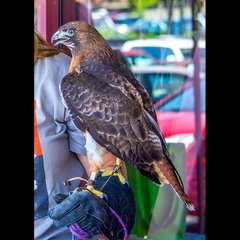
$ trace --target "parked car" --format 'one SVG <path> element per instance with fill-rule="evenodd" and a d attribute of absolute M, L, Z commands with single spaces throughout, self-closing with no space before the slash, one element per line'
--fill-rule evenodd
<path fill-rule="evenodd" d="M 122 51 L 122 52 L 125 56 L 128 61 L 129 61 L 130 65 L 146 66 L 151 65 L 155 65 L 159 63 L 161 63 L 156 59 L 152 56 L 152 55 L 145 51 L 141 49 L 131 49 L 133 50 L 126 51 Z"/>
<path fill-rule="evenodd" d="M 160 61 L 171 63 L 175 63 L 181 66 L 185 67 L 185 65 L 184 60 L 185 60 L 184 56 L 178 46 L 177 46 L 169 41 L 167 41 L 163 39 L 157 39 L 147 38 L 149 39 L 144 39 L 130 40 L 126 41 L 121 47 L 121 51 L 129 51 L 133 49 L 141 49 L 146 51 L 154 57 Z"/>
<path fill-rule="evenodd" d="M 192 52 L 194 45 L 193 39 L 189 37 L 178 36 L 174 35 L 164 34 L 162 35 L 158 35 L 160 36 L 155 37 L 155 39 L 161 39 L 166 41 L 171 42 L 178 46 L 182 52 L 185 58 L 191 58 L 192 56 Z M 205 46 L 206 46 L 204 38 L 199 38 L 198 43 L 198 47 L 204 51 L 205 51 Z"/>
<path fill-rule="evenodd" d="M 173 64 L 167 64 L 165 65 L 160 65 L 140 66 L 132 65 L 131 68 L 132 71 L 135 75 L 138 80 L 144 85 L 148 92 L 151 98 L 153 103 L 154 103 L 168 95 L 177 89 L 181 88 L 188 81 L 190 77 L 192 77 L 193 73 L 190 69 L 179 67 Z"/>
<path fill-rule="evenodd" d="M 159 19 L 146 19 L 140 18 L 134 22 L 130 27 L 130 30 L 133 31 L 138 32 L 136 33 L 141 34 L 148 35 L 146 34 L 157 35 L 167 33 L 167 29 L 168 29 L 167 25 L 163 20 Z"/>
<path fill-rule="evenodd" d="M 129 33 L 130 29 L 128 25 L 127 24 L 115 23 L 112 18 L 111 18 L 108 10 L 104 8 L 99 8 L 101 9 L 96 9 L 91 12 L 91 15 L 93 19 L 94 25 L 94 26 L 106 39 L 111 38 L 120 38 L 120 39 L 124 37 L 125 38 Z"/>
<path fill-rule="evenodd" d="M 202 177 L 202 201 L 201 201 L 205 215 L 206 207 L 205 191 L 206 187 L 206 98 L 205 87 L 206 83 L 205 79 L 201 79 L 199 84 L 200 86 L 200 111 L 196 113 L 195 102 L 195 94 L 194 87 L 195 81 L 190 81 L 176 91 L 155 103 L 154 106 L 157 115 L 158 123 L 167 143 L 173 142 L 177 143 L 180 142 L 185 144 L 185 173 L 185 189 L 191 200 L 195 203 L 196 211 L 187 211 L 188 215 L 197 216 L 199 213 L 199 204 L 198 197 L 199 193 L 198 186 L 199 182 L 198 175 L 198 157 L 201 152 L 201 157 Z M 199 133 L 196 132 L 196 118 L 200 124 Z M 199 134 L 201 137 L 198 142 L 196 138 Z"/>
<path fill-rule="evenodd" d="M 130 27 L 130 26 L 135 23 L 134 22 L 140 18 L 140 15 L 136 13 L 131 12 L 117 11 L 110 11 L 110 16 L 116 25 L 117 24 L 124 24 Z"/>
<path fill-rule="evenodd" d="M 186 66 L 188 66 L 192 65 L 192 61 L 193 59 L 196 55 L 196 49 L 194 52 L 194 42 L 192 38 L 188 38 L 180 36 L 165 34 L 167 35 L 161 35 L 155 38 L 160 39 L 161 39 L 172 43 L 180 49 L 185 59 Z M 205 60 L 206 46 L 205 39 L 203 38 L 199 38 L 198 43 L 199 54 L 200 64 L 201 71 L 204 72 L 205 70 Z"/>
<path fill-rule="evenodd" d="M 109 16 L 110 15 L 105 15 L 101 17 L 101 14 L 100 16 L 95 13 L 91 15 L 93 16 L 94 27 L 106 38 L 110 37 L 121 38 L 118 36 L 121 36 L 121 32 L 119 32 L 119 27 L 121 30 L 121 26 L 120 25 L 116 25 Z"/>

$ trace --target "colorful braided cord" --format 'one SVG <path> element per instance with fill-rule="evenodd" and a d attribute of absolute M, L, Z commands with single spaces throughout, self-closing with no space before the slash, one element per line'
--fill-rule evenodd
<path fill-rule="evenodd" d="M 115 215 L 122 226 L 124 230 L 124 234 L 125 232 L 123 240 L 129 239 L 128 238 L 128 232 L 126 226 L 119 215 L 110 207 L 109 207 L 113 214 Z"/>
<path fill-rule="evenodd" d="M 89 234 L 80 228 L 78 224 L 76 223 L 72 223 L 69 227 L 70 230 L 72 234 L 72 240 L 76 239 L 75 238 L 75 236 L 79 238 L 80 239 L 86 240 L 88 239 L 87 237 Z"/>
<path fill-rule="evenodd" d="M 80 239 L 86 240 L 90 238 L 88 238 L 89 234 L 80 228 L 80 227 L 77 223 L 73 223 L 69 225 L 69 228 L 72 234 L 72 240 L 76 239 L 75 238 L 75 236 L 79 238 Z M 119 215 L 110 207 L 108 206 L 112 213 L 115 215 L 122 226 L 124 230 L 124 236 L 123 240 L 129 239 L 128 238 L 128 232 L 126 226 Z"/>

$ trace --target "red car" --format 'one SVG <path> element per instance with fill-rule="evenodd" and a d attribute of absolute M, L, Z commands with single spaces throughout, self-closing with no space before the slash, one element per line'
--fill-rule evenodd
<path fill-rule="evenodd" d="M 181 142 L 185 144 L 186 153 L 185 163 L 186 161 L 185 189 L 191 200 L 195 203 L 196 211 L 191 211 L 187 210 L 187 214 L 194 215 L 198 215 L 200 206 L 198 198 L 199 195 L 198 184 L 202 183 L 201 201 L 203 212 L 205 215 L 206 205 L 205 197 L 206 163 L 205 147 L 206 145 L 206 139 L 205 98 L 205 80 L 201 79 L 199 84 L 200 88 L 199 98 L 200 97 L 199 111 L 195 112 L 195 104 L 196 94 L 194 90 L 194 81 L 190 81 L 176 91 L 170 94 L 166 97 L 160 100 L 154 104 L 156 111 L 159 125 L 164 137 L 166 138 L 166 142 Z M 198 175 L 198 156 L 200 155 L 202 162 L 200 174 L 202 182 L 199 182 Z M 200 136 L 199 140 L 197 141 L 195 136 Z M 200 130 L 196 134 L 196 129 Z M 201 144 L 197 142 L 201 142 Z"/>

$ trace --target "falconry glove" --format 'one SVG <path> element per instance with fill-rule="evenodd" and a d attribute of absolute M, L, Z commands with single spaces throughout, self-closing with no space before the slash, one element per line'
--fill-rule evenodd
<path fill-rule="evenodd" d="M 102 190 L 103 194 L 103 198 L 98 197 L 87 190 L 75 190 L 69 195 L 59 193 L 53 196 L 53 198 L 57 204 L 54 208 L 50 210 L 49 215 L 56 227 L 68 226 L 73 223 L 77 223 L 81 229 L 91 235 L 101 234 L 111 240 L 123 239 L 125 235 L 125 231 L 122 223 L 123 223 L 129 235 L 133 228 L 136 218 L 136 212 L 135 199 L 129 183 L 126 179 L 124 184 L 121 182 L 118 176 L 112 176 L 109 180 L 109 175 L 105 177 L 104 170 L 98 173 L 94 187 L 98 190 L 105 184 Z M 110 210 L 112 209 L 117 213 L 118 217 Z M 121 221 L 120 224 L 119 217 Z"/>

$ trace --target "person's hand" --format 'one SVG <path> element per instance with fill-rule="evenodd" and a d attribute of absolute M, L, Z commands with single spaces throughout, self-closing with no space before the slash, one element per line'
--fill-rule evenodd
<path fill-rule="evenodd" d="M 48 216 L 53 220 L 54 226 L 59 227 L 68 226 L 72 223 L 76 223 L 86 232 L 91 235 L 101 234 L 112 240 L 123 239 L 125 234 L 124 229 L 118 218 L 111 212 L 110 207 L 119 215 L 123 223 L 125 224 L 129 235 L 134 225 L 136 214 L 136 209 L 134 195 L 128 182 L 122 185 L 117 176 L 113 176 L 107 183 L 102 190 L 102 191 L 106 197 L 102 198 L 97 197 L 87 190 L 79 191 L 75 191 L 70 195 L 62 194 L 60 193 L 53 196 L 53 197 L 57 204 L 55 208 L 51 209 Z M 99 189 L 108 178 L 108 176 L 103 177 L 99 173 L 95 185 L 95 189 Z"/>
<path fill-rule="evenodd" d="M 49 217 L 53 219 L 53 222 L 56 227 L 60 227 L 67 226 L 76 221 L 80 227 L 85 231 L 89 233 L 94 235 L 99 233 L 105 223 L 111 223 L 107 212 L 108 208 L 105 202 L 101 199 L 90 192 L 86 190 L 84 191 L 75 191 L 70 195 L 57 194 L 53 197 L 55 201 L 60 203 L 56 207 L 49 212 Z M 60 202 L 62 198 L 63 202 Z"/>

